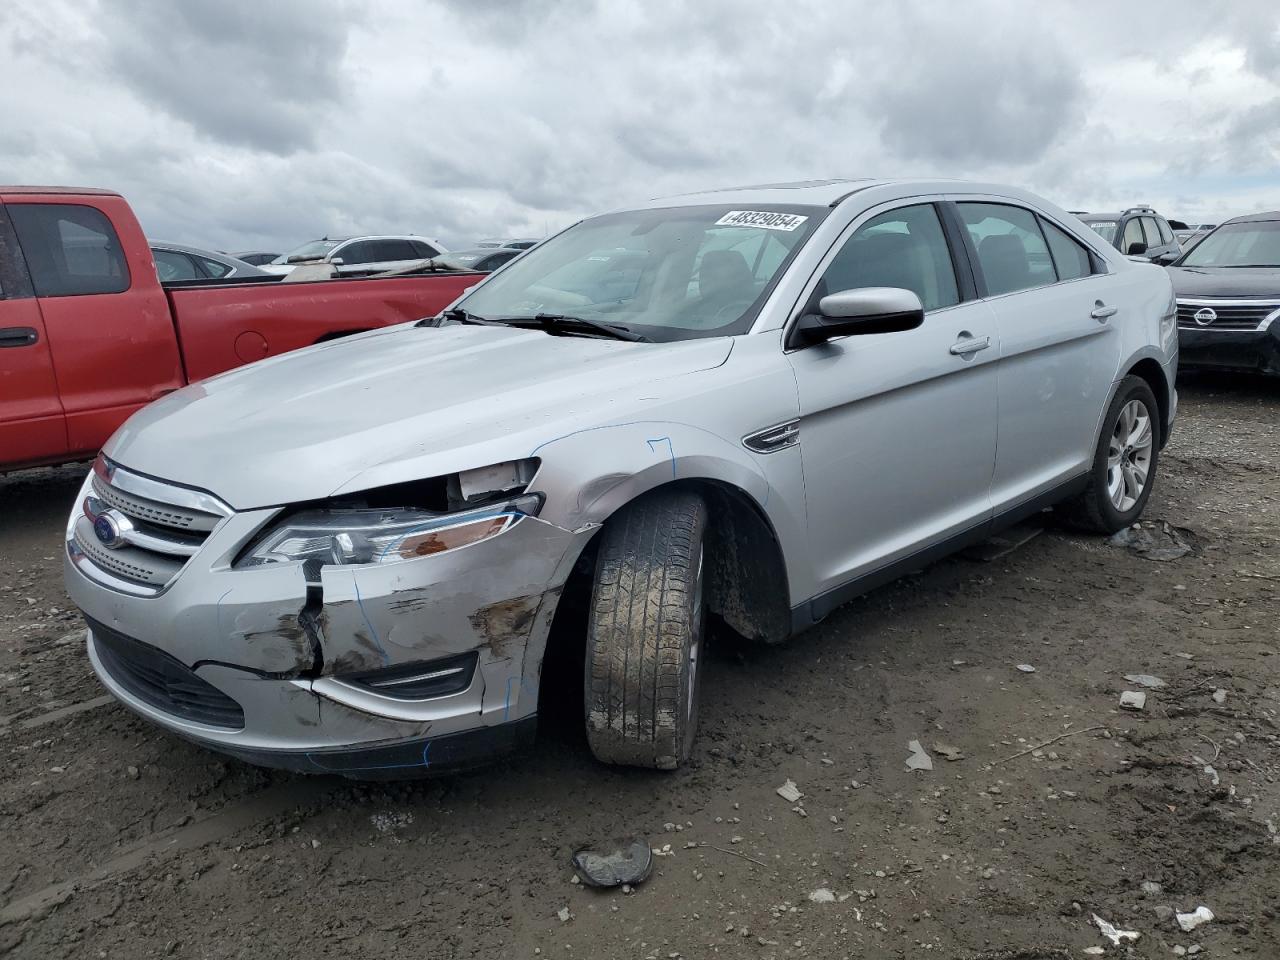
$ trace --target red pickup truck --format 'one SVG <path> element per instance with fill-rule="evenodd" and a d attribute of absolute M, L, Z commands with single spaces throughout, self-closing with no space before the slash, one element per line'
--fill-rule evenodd
<path fill-rule="evenodd" d="M 292 282 L 253 278 L 160 284 L 145 234 L 123 197 L 107 190 L 0 186 L 0 470 L 90 458 L 131 412 L 184 385 L 252 361 L 333 338 L 435 314 L 480 278 L 473 272 Z"/>

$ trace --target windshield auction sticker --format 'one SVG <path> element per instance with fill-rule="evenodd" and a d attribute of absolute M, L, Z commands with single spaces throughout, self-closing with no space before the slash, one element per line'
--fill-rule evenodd
<path fill-rule="evenodd" d="M 785 213 L 761 211 L 730 211 L 717 221 L 715 225 L 724 226 L 755 227 L 790 232 L 801 226 L 808 218 L 807 216 Z"/>

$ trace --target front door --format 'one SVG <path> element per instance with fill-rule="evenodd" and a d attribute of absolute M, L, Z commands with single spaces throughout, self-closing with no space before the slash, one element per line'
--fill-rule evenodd
<path fill-rule="evenodd" d="M 38 303 L 33 294 L 28 274 L 5 210 L 0 205 L 0 466 L 61 459 L 67 451 L 66 428 L 46 332 Z"/>
<path fill-rule="evenodd" d="M 807 303 L 812 304 L 823 295 L 857 287 L 880 286 L 905 288 L 918 293 L 926 312 L 923 325 L 911 331 L 845 337 L 789 353 L 797 381 L 801 417 L 800 432 L 810 549 L 819 596 L 930 546 L 982 527 L 991 514 L 989 493 L 996 448 L 997 394 L 995 364 L 998 348 L 993 314 L 987 304 L 970 298 L 954 267 L 965 255 L 949 243 L 935 203 L 915 202 L 860 217 L 831 254 Z"/>
<path fill-rule="evenodd" d="M 129 414 L 184 382 L 172 319 L 145 238 L 123 199 L 115 196 L 92 197 L 93 202 L 68 202 L 56 195 L 26 195 L 8 200 L 7 208 L 27 264 L 43 318 L 66 419 L 68 449 L 73 454 L 95 452 Z"/>

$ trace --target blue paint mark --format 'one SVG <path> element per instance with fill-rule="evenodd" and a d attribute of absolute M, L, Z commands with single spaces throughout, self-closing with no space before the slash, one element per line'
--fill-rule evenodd
<path fill-rule="evenodd" d="M 673 479 L 676 477 L 676 462 L 673 445 L 670 437 L 665 436 L 659 438 L 651 439 L 646 441 L 652 453 L 655 449 L 655 444 L 666 443 L 671 462 Z"/>
<path fill-rule="evenodd" d="M 374 642 L 382 657 L 384 666 L 389 665 L 389 657 L 381 643 L 376 630 L 371 621 L 363 604 L 362 598 L 359 589 L 355 572 L 353 570 L 352 574 L 353 586 L 356 596 L 357 603 Z"/>
<path fill-rule="evenodd" d="M 429 751 L 431 743 L 429 739 L 424 745 L 422 756 L 422 766 L 427 769 L 430 765 L 429 760 Z"/>

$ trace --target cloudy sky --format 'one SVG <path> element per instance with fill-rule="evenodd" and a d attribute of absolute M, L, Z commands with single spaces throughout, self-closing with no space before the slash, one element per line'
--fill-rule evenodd
<path fill-rule="evenodd" d="M 1280 2 L 1248 0 L 1150 3 L 900 2 L 708 0 L 453 0 L 359 3 L 337 0 L 4 0 L 0 5 L 0 183 L 51 183 L 113 187 L 129 197 L 150 236 L 226 249 L 282 249 L 323 234 L 406 231 L 439 237 L 454 247 L 491 235 L 541 235 L 590 212 L 706 187 L 806 178 L 915 175 L 992 179 L 1027 186 L 1072 209 L 1104 209 L 1148 201 L 1170 216 L 1210 220 L 1280 204 Z"/>

